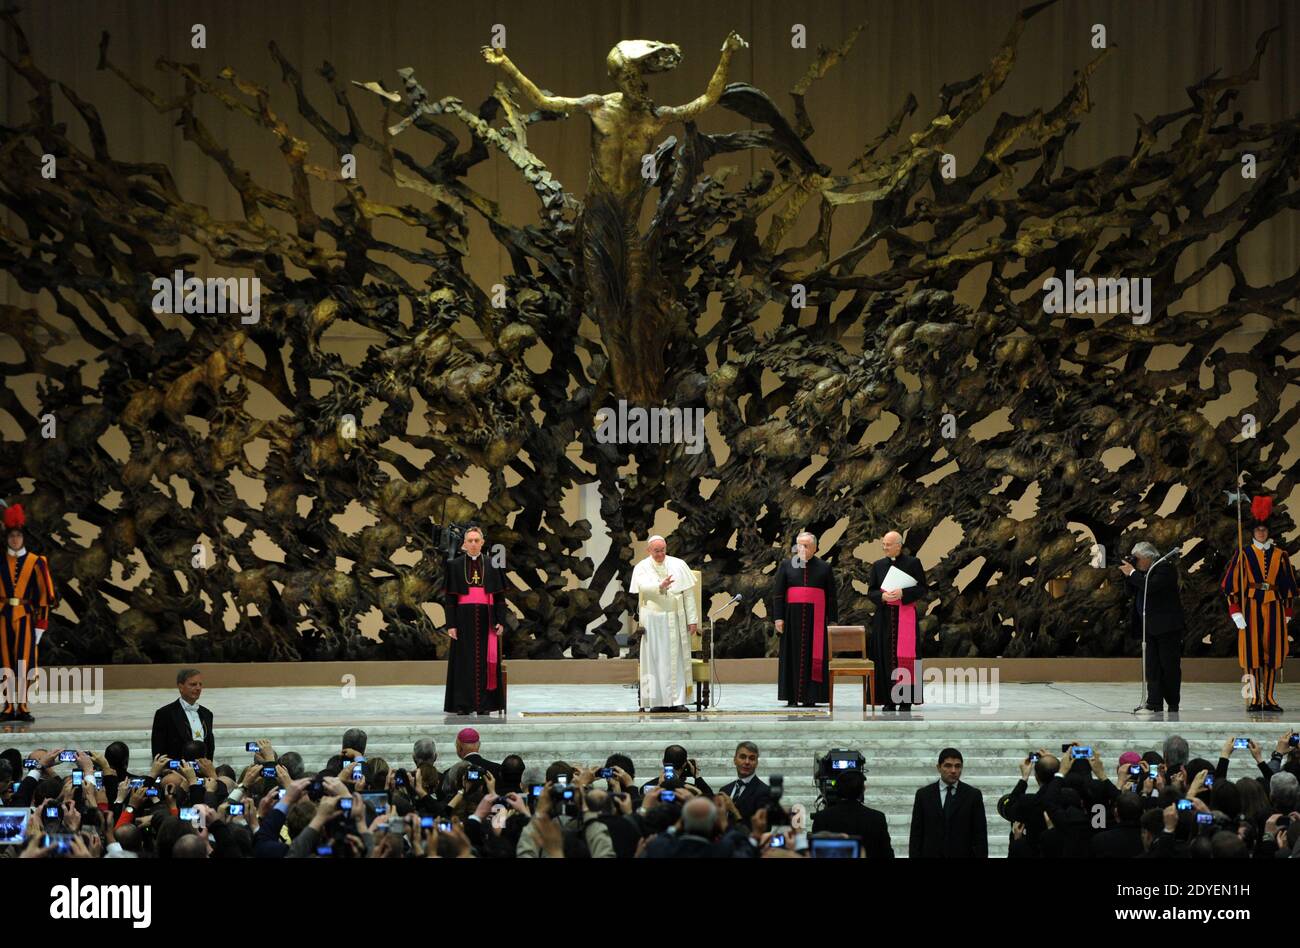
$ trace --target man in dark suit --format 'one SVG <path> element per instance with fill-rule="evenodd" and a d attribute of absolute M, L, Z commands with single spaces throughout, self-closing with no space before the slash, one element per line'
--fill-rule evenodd
<path fill-rule="evenodd" d="M 203 688 L 202 674 L 198 669 L 186 668 L 179 671 L 176 679 L 180 697 L 177 701 L 163 706 L 155 712 L 152 730 L 152 752 L 155 757 L 163 753 L 170 758 L 183 759 L 186 744 L 193 741 L 201 745 L 204 758 L 211 760 L 214 754 L 215 742 L 213 728 L 213 712 L 197 703 Z"/>
<path fill-rule="evenodd" d="M 747 834 L 742 827 L 723 833 L 717 808 L 711 799 L 698 797 L 689 801 L 682 807 L 681 816 L 674 829 L 654 836 L 644 849 L 644 858 L 722 858 L 753 857 L 757 852 L 746 840 Z"/>
<path fill-rule="evenodd" d="M 1135 792 L 1122 792 L 1114 803 L 1114 815 L 1116 822 L 1113 826 L 1092 836 L 1089 842 L 1090 856 L 1094 858 L 1136 858 L 1144 852 L 1141 834 L 1141 822 L 1143 811 L 1143 799 Z"/>
<path fill-rule="evenodd" d="M 846 771 L 837 778 L 836 800 L 814 815 L 812 821 L 812 833 L 842 833 L 857 838 L 862 841 L 863 855 L 867 858 L 895 858 L 884 813 L 865 806 L 862 802 L 865 779 L 861 771 Z"/>
<path fill-rule="evenodd" d="M 979 790 L 960 781 L 964 758 L 955 748 L 945 748 L 940 752 L 938 766 L 939 780 L 918 790 L 915 797 L 910 829 L 909 858 L 988 858 L 987 829 L 982 795 Z"/>
<path fill-rule="evenodd" d="M 746 740 L 737 745 L 733 760 L 737 773 L 737 779 L 723 786 L 720 791 L 732 799 L 744 822 L 748 824 L 756 811 L 766 808 L 771 801 L 771 788 L 755 775 L 759 759 L 759 748 L 753 743 Z"/>
<path fill-rule="evenodd" d="M 1029 756 L 1021 764 L 1021 778 L 1010 792 L 997 801 L 997 813 L 1010 823 L 1022 823 L 1025 829 L 1025 848 L 1036 853 L 1039 837 L 1047 829 L 1044 814 L 1050 806 L 1052 793 L 1063 784 L 1057 776 L 1061 767 L 1058 758 L 1043 749 L 1036 752 L 1037 757 Z M 1031 772 L 1035 776 L 1036 790 L 1033 794 L 1028 793 L 1028 777 Z"/>
<path fill-rule="evenodd" d="M 682 746 L 676 744 L 666 747 L 662 759 L 665 768 L 661 775 L 644 784 L 641 789 L 642 797 L 653 788 L 671 789 L 673 787 L 685 785 L 693 786 L 703 796 L 712 798 L 714 793 L 700 773 L 696 761 L 689 758 L 687 749 Z M 673 777 L 665 783 L 664 776 L 671 765 L 673 769 Z"/>
<path fill-rule="evenodd" d="M 458 732 L 455 741 L 455 748 L 458 758 L 471 766 L 484 769 L 492 774 L 494 781 L 501 777 L 501 764 L 484 759 L 479 752 L 480 746 L 480 736 L 478 731 L 471 727 L 465 727 Z M 449 796 L 455 793 L 461 787 L 452 785 L 452 773 L 457 769 L 454 764 L 443 776 L 443 792 Z"/>
<path fill-rule="evenodd" d="M 1134 594 L 1132 619 L 1138 635 L 1143 634 L 1143 613 L 1145 609 L 1145 674 L 1147 687 L 1146 710 L 1160 713 L 1167 704 L 1169 712 L 1178 712 L 1180 702 L 1182 646 L 1186 622 L 1179 594 L 1177 570 L 1171 559 L 1152 567 L 1161 555 L 1151 543 L 1143 541 L 1133 546 L 1131 562 L 1122 562 L 1119 567 L 1125 575 L 1127 584 Z"/>

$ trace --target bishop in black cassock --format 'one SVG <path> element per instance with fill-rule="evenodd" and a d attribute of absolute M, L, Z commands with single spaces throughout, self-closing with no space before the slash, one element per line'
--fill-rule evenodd
<path fill-rule="evenodd" d="M 830 564 L 816 556 L 816 539 L 805 532 L 798 537 L 799 554 L 783 561 L 776 570 L 773 612 L 781 639 L 779 652 L 778 699 L 808 707 L 829 701 L 829 644 L 827 627 L 838 622 L 837 589 Z"/>
<path fill-rule="evenodd" d="M 455 714 L 488 713 L 505 707 L 500 665 L 505 601 L 504 575 L 482 553 L 483 535 L 476 527 L 466 532 L 463 554 L 452 559 L 447 566 L 444 603 L 449 633 L 452 639 L 448 660 L 444 710 Z"/>
<path fill-rule="evenodd" d="M 929 591 L 922 565 L 916 557 L 902 553 L 902 535 L 891 531 L 885 535 L 881 545 L 886 555 L 873 563 L 870 571 L 868 596 L 877 607 L 873 618 L 869 654 L 874 663 L 877 680 L 877 692 L 884 711 L 909 710 L 912 703 L 921 704 L 923 699 L 920 654 L 919 614 L 914 604 L 923 599 Z M 885 598 L 882 583 L 892 566 L 916 579 L 916 585 L 901 589 L 901 597 L 893 602 Z"/>

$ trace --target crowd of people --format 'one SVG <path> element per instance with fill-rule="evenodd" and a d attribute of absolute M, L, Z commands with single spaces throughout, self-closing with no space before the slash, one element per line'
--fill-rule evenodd
<path fill-rule="evenodd" d="M 684 746 L 670 745 L 650 780 L 639 779 L 631 758 L 615 752 L 598 766 L 558 761 L 536 769 L 513 753 L 495 761 L 482 756 L 478 731 L 465 727 L 455 740 L 455 758 L 443 770 L 433 740 L 415 741 L 409 763 L 368 756 L 365 731 L 349 729 L 337 752 L 317 773 L 306 772 L 302 755 L 261 740 L 247 744 L 252 760 L 239 766 L 208 759 L 202 742 L 190 742 L 179 758 L 160 753 L 137 775 L 126 743 L 112 742 L 101 753 L 80 749 L 40 748 L 0 752 L 5 858 L 721 858 L 894 857 L 895 849 L 885 815 L 865 804 L 866 774 L 851 761 L 820 784 L 814 812 L 784 799 L 782 778 L 759 779 L 760 748 L 746 740 L 734 752 L 735 777 L 714 791 Z M 1286 733 L 1268 756 L 1252 739 L 1228 738 L 1218 761 L 1189 757 L 1186 740 L 1169 736 L 1161 751 L 1125 751 L 1112 772 L 1090 746 L 1064 744 L 1059 755 L 1042 748 L 1024 758 L 1021 780 L 996 802 L 996 813 L 1007 821 L 1011 858 L 1295 858 L 1300 855 L 1297 794 L 1300 757 L 1295 732 Z M 963 780 L 961 751 L 946 747 L 939 755 L 936 780 L 917 790 L 906 850 L 911 857 L 981 857 L 989 855 L 984 802 L 979 790 Z M 1232 755 L 1254 757 L 1250 773 L 1229 779 Z"/>

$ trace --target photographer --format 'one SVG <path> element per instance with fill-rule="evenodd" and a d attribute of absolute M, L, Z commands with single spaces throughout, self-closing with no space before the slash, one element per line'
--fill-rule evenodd
<path fill-rule="evenodd" d="M 1026 757 L 1020 764 L 1020 778 L 1014 788 L 998 800 L 996 807 L 998 814 L 1013 825 L 1011 854 L 1018 857 L 1037 857 L 1039 839 L 1047 827 L 1044 817 L 1052 796 L 1063 784 L 1056 778 L 1060 770 L 1060 759 L 1041 748 Z M 1028 778 L 1032 772 L 1037 790 L 1032 794 L 1028 794 Z"/>
<path fill-rule="evenodd" d="M 680 745 L 671 745 L 665 749 L 662 760 L 664 769 L 658 777 L 642 786 L 642 796 L 652 789 L 680 789 L 684 787 L 693 789 L 700 795 L 711 798 L 715 793 L 700 775 L 696 760 L 688 758 L 688 751 Z"/>
<path fill-rule="evenodd" d="M 681 808 L 679 821 L 653 838 L 646 844 L 642 854 L 643 858 L 713 858 L 752 857 L 756 851 L 749 841 L 749 834 L 743 824 L 732 826 L 728 814 L 714 800 L 700 796 L 689 801 Z"/>
<path fill-rule="evenodd" d="M 1152 568 L 1161 555 L 1151 543 L 1142 540 L 1133 547 L 1131 556 L 1119 566 L 1135 596 L 1132 615 L 1135 627 L 1141 635 L 1145 610 L 1146 649 L 1145 673 L 1147 685 L 1146 711 L 1161 712 L 1166 704 L 1170 712 L 1178 712 L 1180 699 L 1182 641 L 1186 623 L 1179 595 L 1177 572 L 1173 562 L 1167 559 Z"/>
<path fill-rule="evenodd" d="M 572 858 L 576 856 L 596 858 L 617 858 L 608 827 L 599 818 L 605 808 L 606 799 L 593 799 L 590 808 L 583 787 L 547 782 L 539 799 L 535 815 L 519 837 L 516 858 Z"/>
<path fill-rule="evenodd" d="M 812 821 L 812 833 L 842 833 L 859 839 L 862 844 L 863 856 L 867 858 L 894 858 L 887 822 L 883 813 L 867 806 L 862 802 L 866 778 L 861 771 L 849 770 L 837 777 L 835 796 L 824 809 L 815 814 Z"/>

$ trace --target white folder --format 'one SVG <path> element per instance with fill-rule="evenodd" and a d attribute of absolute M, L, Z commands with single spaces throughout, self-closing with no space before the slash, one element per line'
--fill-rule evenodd
<path fill-rule="evenodd" d="M 881 583 L 881 590 L 901 590 L 917 585 L 917 580 L 909 574 L 891 565 Z"/>

